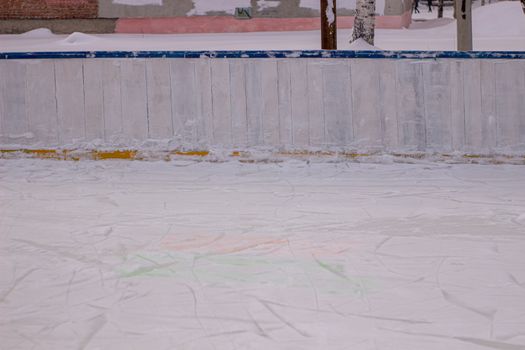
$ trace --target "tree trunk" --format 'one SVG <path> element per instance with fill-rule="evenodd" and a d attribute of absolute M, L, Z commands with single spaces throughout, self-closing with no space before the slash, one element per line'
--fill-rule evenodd
<path fill-rule="evenodd" d="M 525 0 L 521 0 L 522 7 L 524 14 L 525 12 Z"/>
<path fill-rule="evenodd" d="M 485 4 L 486 0 L 481 0 L 481 6 L 485 6 L 486 2 Z"/>
<path fill-rule="evenodd" d="M 337 50 L 337 35 L 336 12 L 336 0 L 321 0 L 321 38 L 322 44 L 321 46 L 323 50 Z"/>
<path fill-rule="evenodd" d="M 357 0 L 355 17 L 353 31 L 351 41 L 352 42 L 359 38 L 363 39 L 371 45 L 374 45 L 375 16 L 375 0 Z"/>
<path fill-rule="evenodd" d="M 443 16 L 443 12 L 444 0 L 438 0 L 438 18 L 442 18 Z"/>

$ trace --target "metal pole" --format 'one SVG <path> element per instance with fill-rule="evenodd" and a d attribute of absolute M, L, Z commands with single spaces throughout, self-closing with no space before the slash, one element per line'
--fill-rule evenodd
<path fill-rule="evenodd" d="M 472 19 L 471 15 L 472 5 L 472 0 L 455 0 L 456 7 L 457 33 L 457 51 L 472 51 L 473 47 L 472 38 Z"/>
<path fill-rule="evenodd" d="M 321 0 L 321 33 L 322 49 L 327 50 L 337 50 L 337 36 L 336 13 L 336 0 Z"/>

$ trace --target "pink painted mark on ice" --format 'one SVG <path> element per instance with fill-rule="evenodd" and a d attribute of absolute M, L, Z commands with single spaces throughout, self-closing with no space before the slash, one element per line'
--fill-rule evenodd
<path fill-rule="evenodd" d="M 246 235 L 238 234 L 221 234 L 217 235 L 203 234 L 193 234 L 190 236 L 182 237 L 179 235 L 165 237 L 160 244 L 160 249 L 164 251 L 209 254 L 216 254 L 257 253 L 270 253 L 274 255 L 289 256 L 291 250 L 294 256 L 309 257 L 313 256 L 324 257 L 334 257 L 350 250 L 355 246 L 349 243 L 347 238 L 343 243 L 336 239 L 336 240 L 320 243 L 310 239 L 305 239 L 291 243 L 288 239 L 272 236 L 273 235 L 255 234 Z"/>

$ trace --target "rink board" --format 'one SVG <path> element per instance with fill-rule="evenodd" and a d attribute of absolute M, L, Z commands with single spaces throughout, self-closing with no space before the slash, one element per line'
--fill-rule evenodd
<path fill-rule="evenodd" d="M 139 149 L 146 147 L 162 150 L 177 149 L 206 151 L 215 149 L 238 150 L 342 150 L 362 152 L 405 152 L 483 154 L 524 154 L 525 147 L 525 52 L 478 52 L 278 51 L 156 52 L 78 52 L 0 53 L 0 144 L 2 149 Z"/>

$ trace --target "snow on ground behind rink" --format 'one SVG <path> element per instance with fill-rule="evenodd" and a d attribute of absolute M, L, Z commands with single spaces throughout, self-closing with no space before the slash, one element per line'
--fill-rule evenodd
<path fill-rule="evenodd" d="M 61 35 L 54 35 L 43 30 L 39 30 L 20 35 L 0 35 L 0 51 L 50 51 L 143 50 L 297 50 L 320 49 L 320 31 L 288 32 L 225 33 L 221 34 L 189 34 L 167 35 L 116 34 L 94 35 L 74 33 L 69 36 Z M 498 50 L 525 51 L 525 16 L 518 1 L 502 1 L 473 9 L 473 40 L 474 50 Z M 433 20 L 427 22 L 422 26 L 420 22 L 415 22 L 413 29 L 377 29 L 375 46 L 385 50 L 456 50 L 456 22 Z M 351 35 L 351 29 L 338 30 L 338 49 L 351 49 L 349 42 Z M 421 14 L 414 17 L 429 17 L 428 14 Z M 424 9 L 423 2 L 419 6 Z M 450 15 L 449 11 L 444 15 Z"/>

